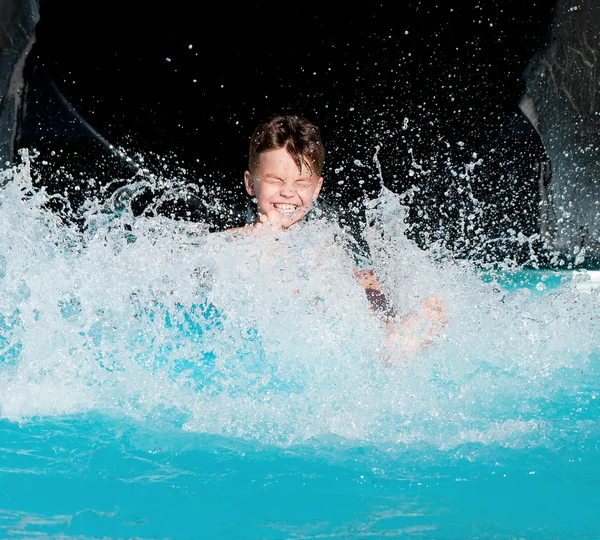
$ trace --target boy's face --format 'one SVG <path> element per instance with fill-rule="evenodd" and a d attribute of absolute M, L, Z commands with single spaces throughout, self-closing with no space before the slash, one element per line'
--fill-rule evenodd
<path fill-rule="evenodd" d="M 258 213 L 268 218 L 271 223 L 279 223 L 282 228 L 286 229 L 304 218 L 317 198 L 323 182 L 323 178 L 316 175 L 313 170 L 305 165 L 300 170 L 294 160 L 284 148 L 264 152 L 259 155 L 257 164 L 252 172 L 246 171 L 244 176 L 246 191 L 258 200 Z"/>

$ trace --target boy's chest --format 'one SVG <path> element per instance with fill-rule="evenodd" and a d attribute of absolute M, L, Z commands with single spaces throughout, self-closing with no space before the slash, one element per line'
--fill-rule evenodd
<path fill-rule="evenodd" d="M 239 249 L 228 258 L 223 258 L 216 269 L 213 287 L 214 301 L 218 301 L 219 305 L 241 303 L 246 306 L 280 311 L 282 304 L 292 308 L 304 309 L 308 306 L 320 305 L 325 302 L 331 307 L 344 302 L 361 292 L 353 276 L 351 260 L 343 253 L 338 253 L 336 246 L 324 245 L 294 246 L 279 242 L 273 242 L 261 249 Z"/>

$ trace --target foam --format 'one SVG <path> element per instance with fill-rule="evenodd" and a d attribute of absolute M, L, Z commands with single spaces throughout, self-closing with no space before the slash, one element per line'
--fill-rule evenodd
<path fill-rule="evenodd" d="M 538 430 L 555 400 L 575 395 L 584 400 L 597 377 L 598 345 L 598 295 L 581 295 L 572 281 L 540 294 L 524 289 L 508 292 L 493 279 L 484 281 L 473 262 L 455 260 L 440 248 L 421 250 L 406 238 L 406 211 L 398 196 L 384 189 L 368 206 L 364 240 L 370 248 L 370 260 L 398 314 L 414 310 L 427 295 L 439 295 L 446 307 L 449 320 L 441 336 L 417 357 L 396 366 L 383 362 L 385 330 L 370 309 L 363 291 L 353 278 L 354 242 L 337 224 L 323 219 L 308 221 L 294 231 L 274 233 L 266 228 L 251 234 L 209 233 L 207 224 L 183 222 L 163 217 L 134 216 L 126 206 L 117 215 L 99 200 L 86 204 L 83 226 L 70 224 L 44 208 L 49 195 L 33 188 L 28 163 L 9 171 L 11 179 L 0 195 L 0 223 L 4 241 L 0 247 L 0 323 L 2 342 L 0 365 L 0 416 L 13 420 L 94 411 L 148 421 L 160 413 L 182 429 L 292 445 L 324 434 L 375 442 L 426 443 L 446 447 L 466 441 L 517 444 L 535 436 L 540 444 L 552 444 L 551 429 Z"/>

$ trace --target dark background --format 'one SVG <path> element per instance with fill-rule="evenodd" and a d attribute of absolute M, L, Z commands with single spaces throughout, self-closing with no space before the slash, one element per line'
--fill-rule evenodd
<path fill-rule="evenodd" d="M 399 193 L 416 184 L 421 190 L 410 205 L 416 238 L 455 222 L 459 205 L 444 218 L 439 202 L 455 196 L 457 176 L 469 163 L 483 159 L 468 180 L 473 197 L 495 207 L 486 220 L 486 227 L 506 228 L 508 221 L 528 234 L 537 229 L 537 166 L 545 159 L 541 142 L 517 106 L 524 91 L 523 72 L 535 53 L 544 46 L 555 2 L 514 0 L 414 1 L 336 7 L 317 4 L 247 3 L 237 6 L 227 3 L 107 1 L 42 0 L 36 44 L 28 62 L 28 106 L 20 145 L 39 150 L 49 164 L 40 168 L 39 182 L 70 195 L 75 207 L 98 186 L 116 178 L 131 179 L 131 170 L 98 143 L 98 135 L 136 159 L 143 155 L 148 170 L 175 178 L 184 184 L 206 186 L 235 207 L 234 215 L 200 205 L 190 208 L 173 205 L 170 211 L 190 219 L 211 219 L 215 229 L 243 222 L 246 202 L 241 183 L 246 164 L 249 137 L 256 124 L 277 113 L 301 113 L 321 127 L 328 152 L 323 195 L 328 204 L 343 208 L 364 194 L 375 194 L 379 187 L 378 169 L 373 159 L 376 151 L 385 185 Z M 91 175 L 96 179 L 92 187 L 83 180 Z M 93 129 L 86 129 L 73 110 Z M 72 109 L 55 96 L 64 96 Z"/>

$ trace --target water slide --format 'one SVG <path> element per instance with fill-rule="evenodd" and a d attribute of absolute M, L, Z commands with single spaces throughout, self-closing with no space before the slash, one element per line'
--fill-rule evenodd
<path fill-rule="evenodd" d="M 25 62 L 35 40 L 35 28 L 39 18 L 39 6 L 36 0 L 25 1 L 17 0 L 11 0 L 0 3 L 0 159 L 2 163 L 13 161 L 18 145 L 18 136 L 23 113 L 23 95 L 26 83 L 24 76 Z"/>
<path fill-rule="evenodd" d="M 592 0 L 585 0 L 575 3 L 564 0 L 557 0 L 554 18 L 547 43 L 532 59 L 524 74 L 527 88 L 520 105 L 539 133 L 548 156 L 548 167 L 540 172 L 541 217 L 540 232 L 547 237 L 557 250 L 571 254 L 582 264 L 588 254 L 597 262 L 600 251 L 600 163 L 599 76 L 597 71 L 600 52 L 600 5 Z"/>

